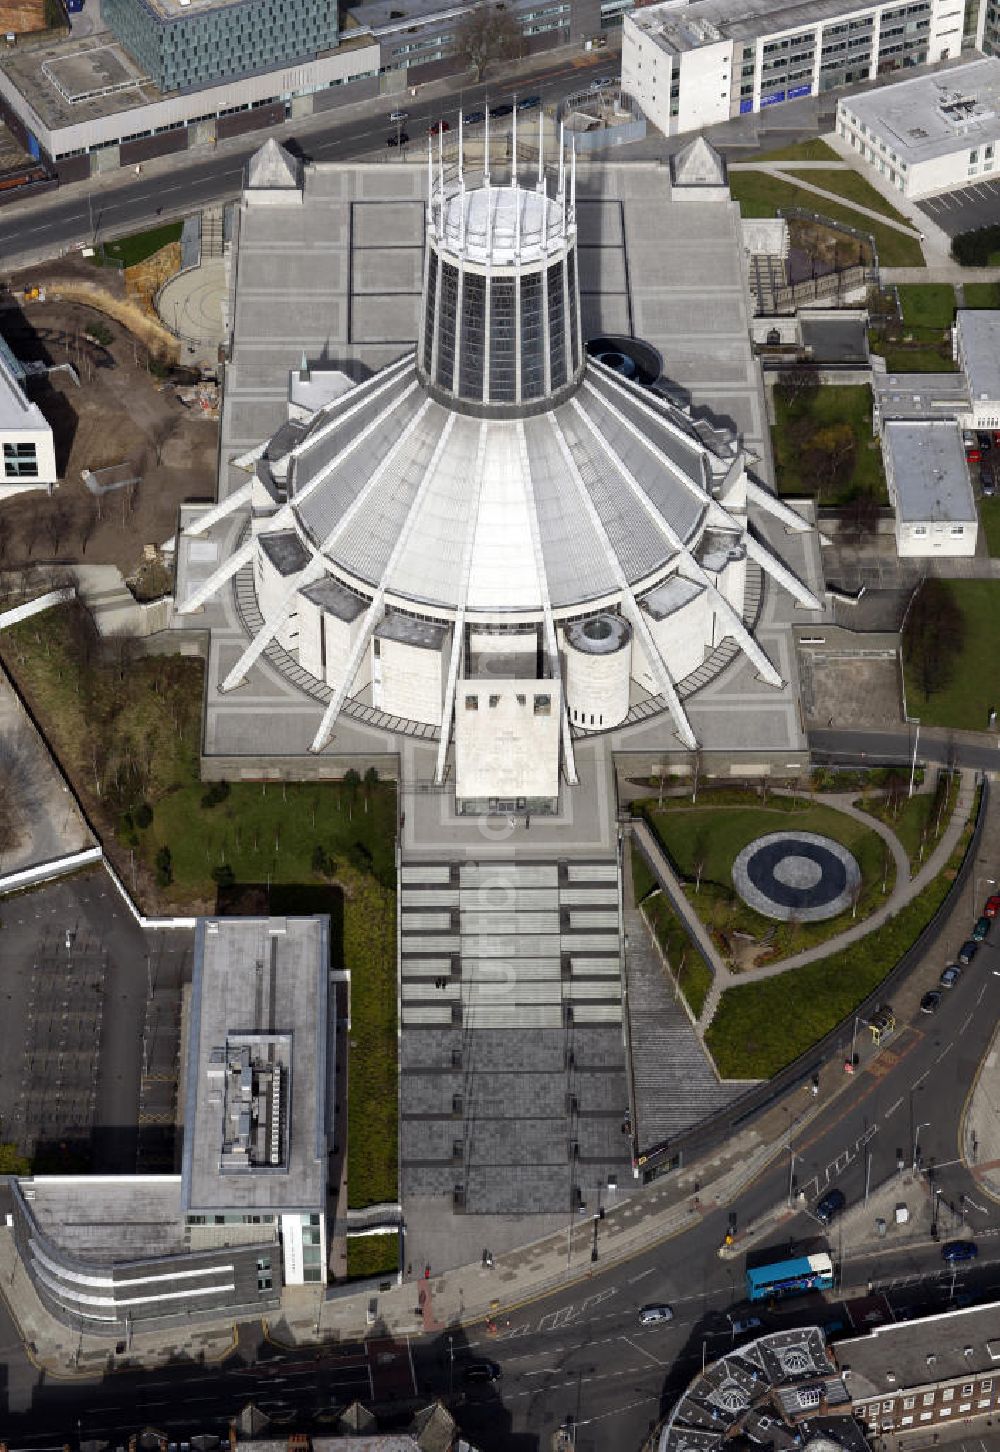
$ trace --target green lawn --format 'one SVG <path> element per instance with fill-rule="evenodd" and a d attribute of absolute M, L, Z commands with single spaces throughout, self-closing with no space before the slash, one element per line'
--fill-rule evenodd
<path fill-rule="evenodd" d="M 214 790 L 198 779 L 203 662 L 182 656 L 135 656 L 134 646 L 94 640 L 86 616 L 75 605 L 61 607 L 0 633 L 0 656 L 25 693 L 47 737 L 95 823 L 111 861 L 148 912 L 195 913 L 257 911 L 330 913 L 333 966 L 351 970 L 352 1049 L 349 1066 L 349 1199 L 353 1207 L 397 1198 L 395 871 L 396 791 L 393 783 L 237 783 Z M 156 880 L 156 860 L 169 851 L 169 871 Z M 323 871 L 316 870 L 316 848 L 321 849 Z"/>
<path fill-rule="evenodd" d="M 95 255 L 95 261 L 101 262 L 103 252 L 108 262 L 127 267 L 133 266 L 147 259 L 169 243 L 181 240 L 182 222 L 178 221 L 161 225 L 152 229 L 104 244 Z"/>
<path fill-rule="evenodd" d="M 770 217 L 776 215 L 778 208 L 799 207 L 855 228 L 874 237 L 880 260 L 883 266 L 924 266 L 924 257 L 918 240 L 896 231 L 858 213 L 846 205 L 829 202 L 787 181 L 757 172 L 732 172 L 729 179 L 731 196 L 740 204 L 742 215 L 749 217 Z"/>
<path fill-rule="evenodd" d="M 978 502 L 981 526 L 985 534 L 989 555 L 994 558 L 1000 558 L 1000 495 L 989 498 L 981 497 Z"/>
<path fill-rule="evenodd" d="M 888 849 L 876 832 L 829 805 L 773 795 L 767 805 L 724 807 L 700 804 L 647 810 L 645 815 L 685 884 L 689 902 L 708 927 L 723 956 L 732 958 L 737 934 L 742 948 L 747 937 L 759 945 L 758 962 L 772 962 L 808 949 L 841 932 L 855 917 L 860 920 L 881 906 L 894 884 L 894 867 Z M 781 830 L 799 830 L 828 836 L 848 847 L 858 861 L 863 881 L 856 907 L 824 922 L 777 922 L 750 909 L 733 890 L 732 863 L 740 851 L 758 837 Z"/>
<path fill-rule="evenodd" d="M 955 295 L 953 286 L 949 284 L 900 284 L 898 288 L 904 323 L 907 329 L 926 328 L 942 332 L 950 328 L 954 320 L 955 304 Z"/>
<path fill-rule="evenodd" d="M 971 308 L 1000 309 L 1000 283 L 986 282 L 988 283 L 963 283 L 964 307 Z"/>
<path fill-rule="evenodd" d="M 811 169 L 800 174 L 802 180 L 843 197 L 847 202 L 854 202 L 878 213 L 908 228 L 912 228 L 912 223 L 889 203 L 871 184 L 854 170 L 835 170 Z M 822 210 L 822 199 L 816 198 L 821 205 L 814 210 Z"/>
<path fill-rule="evenodd" d="M 721 1076 L 728 1079 L 770 1078 L 851 1015 L 860 1003 L 875 989 L 923 930 L 945 897 L 964 856 L 971 833 L 971 820 L 959 845 L 945 869 L 893 919 L 847 949 L 786 974 L 729 989 L 723 994 L 705 1038 Z"/>
<path fill-rule="evenodd" d="M 817 494 L 817 480 L 810 454 L 817 431 L 847 423 L 855 435 L 855 452 L 850 471 L 832 490 L 824 490 L 823 504 L 842 505 L 861 494 L 872 493 L 882 505 L 888 502 L 881 452 L 872 434 L 872 401 L 870 389 L 863 385 L 835 386 L 820 386 L 812 395 L 788 401 L 778 386 L 773 393 L 776 422 L 771 433 L 779 494 L 796 496 Z"/>
<path fill-rule="evenodd" d="M 347 1274 L 349 1278 L 368 1278 L 395 1273 L 399 1270 L 398 1238 L 397 1234 L 370 1234 L 349 1237 L 346 1244 L 347 1256 Z"/>
<path fill-rule="evenodd" d="M 957 366 L 952 356 L 950 345 L 944 342 L 934 344 L 917 341 L 909 344 L 884 342 L 877 334 L 870 334 L 870 349 L 885 359 L 887 371 L 891 373 L 945 373 L 957 371 Z"/>
<path fill-rule="evenodd" d="M 679 989 L 695 1018 L 699 1016 L 712 984 L 712 972 L 695 946 L 663 893 L 659 890 L 645 900 L 643 910 L 675 976 Z"/>
<path fill-rule="evenodd" d="M 951 682 L 927 699 L 920 690 L 911 670 L 906 671 L 907 698 L 909 713 L 925 724 L 981 731 L 987 727 L 989 709 L 1000 706 L 1000 677 L 997 664 L 998 622 L 1000 618 L 1000 581 L 959 579 L 948 582 L 965 620 L 964 646 L 956 664 Z"/>
<path fill-rule="evenodd" d="M 641 903 L 648 895 L 655 885 L 655 879 L 644 855 L 633 842 L 630 856 L 634 898 L 637 905 Z"/>
<path fill-rule="evenodd" d="M 747 157 L 748 160 L 767 162 L 788 161 L 835 161 L 840 159 L 838 154 L 825 142 L 818 137 L 807 139 L 799 143 L 764 153 L 759 156 Z"/>
<path fill-rule="evenodd" d="M 925 858 L 932 852 L 945 828 L 955 805 L 959 786 L 959 776 L 939 772 L 933 791 L 917 792 L 912 798 L 908 796 L 909 773 L 900 769 L 895 793 L 859 799 L 856 804 L 886 824 L 899 839 L 907 854 L 912 875 L 916 872 Z"/>

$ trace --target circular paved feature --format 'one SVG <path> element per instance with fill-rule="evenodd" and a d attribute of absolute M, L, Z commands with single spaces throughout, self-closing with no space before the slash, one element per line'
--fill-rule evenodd
<path fill-rule="evenodd" d="M 206 358 L 214 358 L 225 333 L 223 307 L 226 290 L 224 263 L 222 259 L 208 259 L 195 268 L 176 274 L 165 283 L 157 296 L 157 309 L 165 325 L 186 343 L 188 355 L 204 354 Z"/>
<path fill-rule="evenodd" d="M 806 832 L 780 832 L 757 838 L 740 852 L 733 863 L 733 880 L 737 893 L 751 908 L 765 916 L 778 920 L 821 921 L 837 915 L 851 905 L 861 884 L 861 875 L 856 860 L 846 848 L 830 838 Z"/>

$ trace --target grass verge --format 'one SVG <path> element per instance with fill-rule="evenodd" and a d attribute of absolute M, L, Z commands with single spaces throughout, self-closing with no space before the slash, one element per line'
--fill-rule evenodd
<path fill-rule="evenodd" d="M 735 966 L 760 966 L 812 948 L 843 931 L 854 919 L 861 920 L 881 906 L 894 884 L 894 864 L 889 850 L 878 833 L 830 805 L 773 795 L 769 804 L 731 807 L 678 805 L 662 810 L 647 810 L 647 819 L 684 882 L 689 902 L 709 930 L 718 949 Z M 793 829 L 830 837 L 845 846 L 857 859 L 862 879 L 856 905 L 823 922 L 778 922 L 754 911 L 735 892 L 732 882 L 732 864 L 741 850 L 762 835 Z"/>
<path fill-rule="evenodd" d="M 712 972 L 693 943 L 663 892 L 658 891 L 644 901 L 643 910 L 656 938 L 666 957 L 679 989 L 694 1017 L 699 1017 L 712 984 Z"/>
<path fill-rule="evenodd" d="M 962 650 L 953 663 L 953 671 L 948 683 L 928 697 L 921 690 L 912 670 L 905 664 L 908 710 L 924 724 L 983 731 L 987 726 L 990 710 L 999 705 L 997 685 L 997 621 L 1000 616 L 1000 580 L 955 579 L 947 582 L 961 611 L 965 626 Z"/>
<path fill-rule="evenodd" d="M 860 800 L 855 804 L 886 824 L 895 834 L 906 851 L 912 876 L 936 846 L 954 809 L 959 788 L 959 776 L 953 773 L 939 772 L 934 790 L 907 797 L 908 774 L 900 771 L 898 784 L 891 792 Z"/>
<path fill-rule="evenodd" d="M 988 552 L 991 557 L 995 558 L 1000 557 L 1000 497 L 996 496 L 991 498 L 981 497 L 978 502 L 981 527 L 985 535 Z"/>
<path fill-rule="evenodd" d="M 898 289 L 904 324 L 907 328 L 924 328 L 933 329 L 940 333 L 950 328 L 954 319 L 955 305 L 955 295 L 953 286 L 949 284 L 899 284 Z"/>
<path fill-rule="evenodd" d="M 103 244 L 95 252 L 95 259 L 99 264 L 102 259 L 115 266 L 132 267 L 146 260 L 168 244 L 180 240 L 183 224 L 178 221 L 160 226 Z"/>
<path fill-rule="evenodd" d="M 812 393 L 788 399 L 780 387 L 773 390 L 775 423 L 772 429 L 772 443 L 779 494 L 792 496 L 817 495 L 818 482 L 814 462 L 817 440 L 846 424 L 854 436 L 854 451 L 849 465 L 841 470 L 832 486 L 823 490 L 823 503 L 841 506 L 864 494 L 871 494 L 882 504 L 889 502 L 880 449 L 872 434 L 872 400 L 870 388 L 863 385 L 821 386 Z"/>
<path fill-rule="evenodd" d="M 746 159 L 763 162 L 792 161 L 837 161 L 842 158 L 823 140 L 817 137 L 807 139 L 799 143 L 784 147 Z"/>
<path fill-rule="evenodd" d="M 724 993 L 704 1039 L 722 1077 L 727 1079 L 770 1078 L 840 1024 L 868 997 L 916 940 L 945 899 L 963 859 L 976 817 L 971 815 L 956 849 L 938 876 L 896 916 L 851 947 L 783 975 L 730 988 Z"/>
<path fill-rule="evenodd" d="M 871 184 L 855 171 L 814 169 L 801 174 L 801 179 L 843 198 L 847 202 L 853 202 L 908 228 L 912 228 L 912 223 L 889 203 Z M 821 212 L 824 203 L 822 198 L 815 198 L 819 205 L 813 209 Z"/>
<path fill-rule="evenodd" d="M 730 193 L 739 204 L 743 215 L 749 217 L 770 217 L 776 215 L 779 208 L 799 207 L 874 236 L 882 266 L 924 266 L 924 257 L 918 240 L 877 222 L 851 209 L 848 205 L 830 202 L 787 181 L 757 172 L 731 172 L 730 177 Z"/>
<path fill-rule="evenodd" d="M 369 1278 L 397 1272 L 399 1268 L 398 1239 L 397 1234 L 371 1234 L 349 1237 L 346 1242 L 347 1278 Z"/>
<path fill-rule="evenodd" d="M 1000 309 L 1000 283 L 988 282 L 984 283 L 963 283 L 964 307 L 971 308 Z"/>

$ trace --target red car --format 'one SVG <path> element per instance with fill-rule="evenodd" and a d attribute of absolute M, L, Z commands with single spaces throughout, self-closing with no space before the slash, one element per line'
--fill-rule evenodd
<path fill-rule="evenodd" d="M 428 129 L 428 134 L 435 135 L 439 132 L 447 132 L 451 129 L 449 121 L 444 120 L 440 120 L 433 123 Z"/>
<path fill-rule="evenodd" d="M 992 918 L 1000 915 L 1000 895 L 992 895 L 987 900 L 984 907 L 984 916 L 988 918 Z"/>
<path fill-rule="evenodd" d="M 981 451 L 976 447 L 966 449 L 966 457 L 968 462 L 973 463 L 979 463 L 981 460 Z"/>

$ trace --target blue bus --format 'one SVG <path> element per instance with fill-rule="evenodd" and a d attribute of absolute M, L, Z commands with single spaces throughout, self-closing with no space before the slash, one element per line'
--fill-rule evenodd
<path fill-rule="evenodd" d="M 828 1254 L 820 1253 L 767 1264 L 746 1270 L 747 1296 L 752 1301 L 778 1299 L 797 1294 L 832 1289 L 834 1282 L 833 1262 Z"/>

